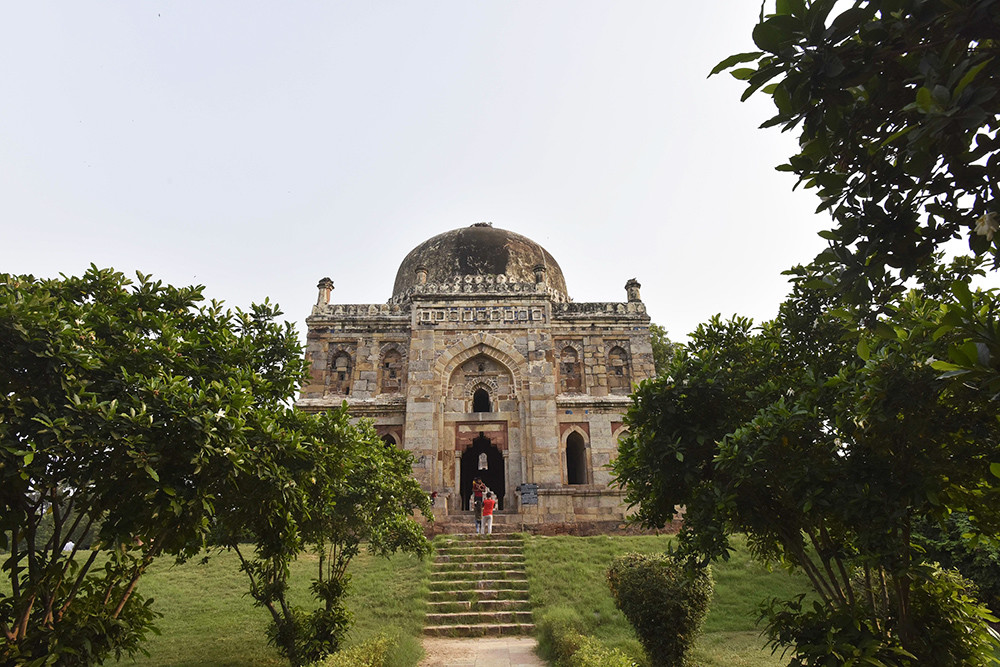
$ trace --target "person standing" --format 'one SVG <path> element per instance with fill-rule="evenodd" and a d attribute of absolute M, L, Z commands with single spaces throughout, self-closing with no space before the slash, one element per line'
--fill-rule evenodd
<path fill-rule="evenodd" d="M 483 504 L 486 487 L 480 478 L 475 478 L 473 482 L 473 500 L 475 515 L 476 534 L 481 534 L 482 530 Z"/>
<path fill-rule="evenodd" d="M 492 492 L 488 492 L 484 501 L 483 508 L 484 534 L 492 534 L 493 516 L 493 512 L 496 505 L 496 501 Z"/>

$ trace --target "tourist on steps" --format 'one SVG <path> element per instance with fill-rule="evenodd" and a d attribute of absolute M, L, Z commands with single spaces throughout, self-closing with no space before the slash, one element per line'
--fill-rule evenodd
<path fill-rule="evenodd" d="M 496 505 L 496 501 L 492 492 L 487 492 L 483 505 L 484 534 L 492 534 L 493 516 L 493 512 Z"/>
<path fill-rule="evenodd" d="M 476 477 L 473 482 L 473 495 L 475 518 L 476 534 L 481 534 L 482 530 L 483 504 L 486 487 L 480 478 Z"/>

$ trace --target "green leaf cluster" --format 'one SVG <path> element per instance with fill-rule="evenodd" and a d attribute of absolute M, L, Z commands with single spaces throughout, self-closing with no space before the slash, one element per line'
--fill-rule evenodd
<path fill-rule="evenodd" d="M 830 0 L 779 0 L 753 30 L 753 39 L 760 51 L 732 56 L 719 64 L 712 73 L 728 70 L 747 84 L 743 99 L 760 90 L 771 96 L 777 112 L 762 125 L 798 133 L 799 151 L 777 169 L 797 174 L 800 184 L 816 190 L 821 202 L 817 210 L 830 212 L 834 226 L 822 234 L 831 244 L 818 259 L 827 264 L 841 291 L 858 304 L 887 301 L 900 293 L 900 283 L 934 260 L 934 251 L 948 240 L 964 236 L 975 253 L 996 255 L 1000 237 L 976 233 L 973 228 L 981 216 L 1000 212 L 1000 0 L 858 0 L 845 4 Z"/>

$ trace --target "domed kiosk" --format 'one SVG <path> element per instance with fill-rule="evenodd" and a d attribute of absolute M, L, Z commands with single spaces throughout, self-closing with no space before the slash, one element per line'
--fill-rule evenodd
<path fill-rule="evenodd" d="M 469 500 L 473 478 L 480 477 L 497 496 L 501 508 L 494 522 L 542 532 L 590 532 L 619 528 L 626 514 L 620 490 L 609 488 L 608 462 L 614 457 L 632 385 L 654 374 L 648 317 L 635 279 L 627 281 L 625 302 L 580 303 L 569 300 L 565 278 L 555 258 L 538 243 L 516 233 L 480 223 L 437 235 L 414 248 L 400 263 L 391 298 L 384 304 L 343 304 L 332 302 L 333 280 L 321 279 L 317 303 L 307 321 L 307 354 L 312 374 L 296 405 L 307 411 L 329 410 L 347 401 L 352 417 L 372 419 L 382 439 L 414 453 L 414 474 L 428 492 L 437 492 L 435 529 L 448 530 L 456 521 L 470 525 Z"/>

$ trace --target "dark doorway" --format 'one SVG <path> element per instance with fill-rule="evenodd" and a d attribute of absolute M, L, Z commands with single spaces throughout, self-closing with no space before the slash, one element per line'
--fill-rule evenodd
<path fill-rule="evenodd" d="M 586 447 L 583 437 L 578 432 L 572 432 L 567 439 L 566 453 L 567 469 L 567 480 L 568 484 L 587 484 Z"/>
<path fill-rule="evenodd" d="M 502 454 L 498 448 L 491 443 L 490 439 L 481 434 L 474 439 L 471 446 L 461 456 L 461 479 L 460 484 L 461 506 L 464 511 L 470 509 L 469 500 L 472 493 L 472 481 L 478 476 L 496 496 L 498 509 L 502 510 L 504 506 L 505 484 L 504 462 Z M 486 469 L 480 469 L 480 459 L 485 454 Z"/>
<path fill-rule="evenodd" d="M 475 391 L 473 395 L 473 412 L 491 412 L 490 399 L 489 393 L 484 389 L 480 388 Z"/>

